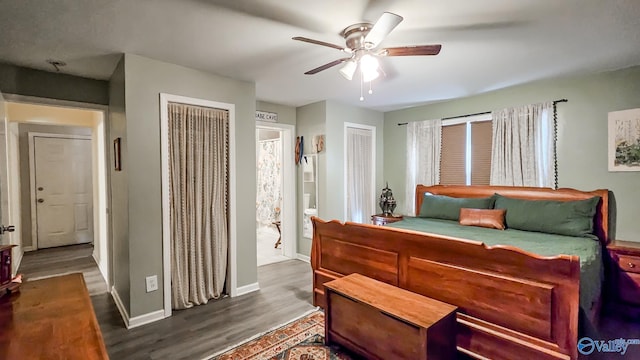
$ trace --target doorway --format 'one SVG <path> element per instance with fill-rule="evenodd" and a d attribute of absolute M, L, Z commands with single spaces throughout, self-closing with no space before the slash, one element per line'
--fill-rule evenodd
<path fill-rule="evenodd" d="M 106 106 L 65 101 L 12 95 L 5 95 L 9 128 L 14 135 L 14 145 L 8 147 L 8 154 L 10 178 L 16 180 L 10 190 L 11 208 L 17 209 L 23 222 L 16 224 L 16 233 L 20 232 L 20 253 L 38 250 L 37 232 L 32 223 L 32 204 L 37 204 L 37 190 L 30 180 L 33 170 L 30 165 L 30 159 L 34 158 L 30 153 L 29 134 L 42 133 L 52 134 L 56 137 L 77 137 L 86 139 L 82 149 L 91 161 L 82 165 L 88 168 L 90 176 L 83 184 L 85 192 L 83 201 L 86 211 L 72 215 L 76 228 L 91 227 L 91 233 L 77 234 L 81 242 L 92 242 L 91 261 L 95 261 L 101 275 L 110 288 L 110 270 L 111 256 L 108 235 L 108 226 L 107 159 L 104 125 L 107 110 Z"/>
<path fill-rule="evenodd" d="M 288 260 L 296 257 L 295 196 L 296 196 L 293 158 L 292 154 L 294 131 L 294 125 L 261 122 L 257 122 L 256 129 L 256 224 L 257 266 Z"/>

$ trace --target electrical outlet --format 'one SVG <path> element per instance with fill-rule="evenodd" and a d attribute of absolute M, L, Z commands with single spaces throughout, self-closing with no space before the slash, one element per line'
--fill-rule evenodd
<path fill-rule="evenodd" d="M 146 277 L 146 292 L 150 292 L 158 290 L 158 285 L 157 276 L 155 275 L 151 276 Z"/>

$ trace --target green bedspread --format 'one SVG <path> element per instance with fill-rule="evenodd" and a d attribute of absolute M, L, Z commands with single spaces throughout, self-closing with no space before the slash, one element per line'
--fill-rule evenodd
<path fill-rule="evenodd" d="M 459 238 L 480 241 L 489 246 L 498 245 L 510 245 L 541 256 L 576 255 L 580 257 L 580 305 L 585 311 L 591 309 L 592 304 L 599 296 L 604 276 L 601 254 L 601 246 L 596 237 L 575 237 L 510 229 L 498 230 L 472 226 L 462 226 L 455 221 L 425 218 L 404 217 L 402 221 L 396 222 L 386 226 L 448 236 Z"/>

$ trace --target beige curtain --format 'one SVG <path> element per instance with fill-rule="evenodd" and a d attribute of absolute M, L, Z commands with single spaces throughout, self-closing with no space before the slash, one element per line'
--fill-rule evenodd
<path fill-rule="evenodd" d="M 169 102 L 169 155 L 170 189 L 171 253 L 172 307 L 177 310 L 207 303 L 208 299 L 217 299 L 223 294 L 227 269 L 228 149 L 229 126 L 228 111 Z"/>
<path fill-rule="evenodd" d="M 442 121 L 438 119 L 433 120 L 410 122 L 407 125 L 407 145 L 406 182 L 405 186 L 406 196 L 406 211 L 408 215 L 415 216 L 417 209 L 415 209 L 415 193 L 417 184 L 430 185 L 439 184 L 440 178 L 441 142 L 442 132 Z"/>
<path fill-rule="evenodd" d="M 553 127 L 552 123 L 553 103 L 547 102 L 500 110 L 492 112 L 493 124 L 493 140 L 490 185 L 546 187 L 552 187 L 555 174 L 553 163 Z"/>

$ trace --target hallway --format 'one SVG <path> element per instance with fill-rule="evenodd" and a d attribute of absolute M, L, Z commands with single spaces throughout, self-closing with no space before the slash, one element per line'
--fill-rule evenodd
<path fill-rule="evenodd" d="M 107 285 L 100 272 L 92 256 L 93 248 L 92 244 L 80 244 L 39 250 L 25 253 L 18 270 L 24 277 L 28 281 L 63 275 L 78 272 L 84 273 L 83 274 L 90 296 L 102 294 L 108 292 Z"/>

